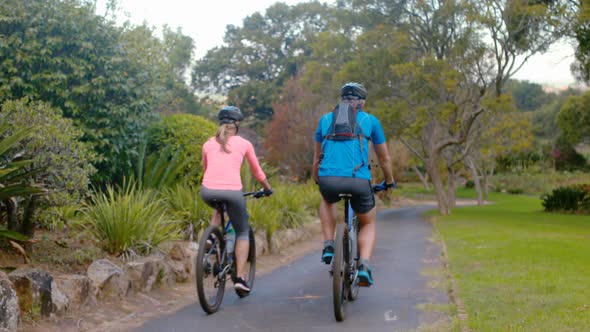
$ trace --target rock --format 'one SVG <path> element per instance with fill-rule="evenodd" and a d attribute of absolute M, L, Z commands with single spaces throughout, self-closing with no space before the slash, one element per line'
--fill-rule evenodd
<path fill-rule="evenodd" d="M 255 232 L 256 252 L 256 256 L 260 256 L 269 253 L 267 238 L 266 234 L 267 234 L 265 230 L 260 230 Z"/>
<path fill-rule="evenodd" d="M 31 268 L 20 268 L 10 273 L 9 278 L 14 285 L 19 299 L 19 305 L 22 311 L 26 311 L 29 312 L 39 306 L 41 315 L 48 316 L 53 312 L 54 306 L 52 296 L 52 287 L 53 277 L 47 272 Z"/>
<path fill-rule="evenodd" d="M 153 255 L 151 256 L 138 258 L 125 264 L 125 271 L 132 281 L 133 288 L 135 291 L 148 292 L 152 290 L 156 285 L 161 284 L 165 286 L 173 286 L 176 281 L 176 277 L 170 263 L 176 261 L 171 261 L 167 262 L 165 257 L 157 255 Z"/>
<path fill-rule="evenodd" d="M 195 242 L 190 241 L 192 242 L 188 242 L 186 249 L 188 254 L 189 272 L 191 278 L 195 278 L 196 264 L 196 259 L 198 252 L 198 244 Z"/>
<path fill-rule="evenodd" d="M 52 308 L 52 312 L 58 315 L 62 315 L 68 310 L 69 306 L 69 301 L 68 297 L 63 294 L 60 290 L 55 281 L 54 278 L 51 283 L 51 290 Z"/>
<path fill-rule="evenodd" d="M 188 258 L 189 254 L 182 243 L 175 242 L 177 243 L 174 243 L 169 251 L 169 255 L 172 260 L 179 261 L 184 261 Z"/>
<path fill-rule="evenodd" d="M 20 318 L 20 312 L 17 294 L 13 284 L 6 273 L 0 270 L 0 332 L 17 332 L 18 323 Z"/>
<path fill-rule="evenodd" d="M 96 291 L 96 298 L 100 298 L 117 297 L 121 298 L 127 296 L 132 288 L 131 281 L 122 269 L 107 259 L 100 259 L 92 263 L 87 270 L 87 274 L 91 281 L 95 291 Z"/>
<path fill-rule="evenodd" d="M 65 295 L 68 299 L 71 308 L 78 309 L 97 306 L 96 295 L 96 291 L 92 283 L 91 279 L 83 275 L 59 275 L 54 277 L 55 284 Z"/>

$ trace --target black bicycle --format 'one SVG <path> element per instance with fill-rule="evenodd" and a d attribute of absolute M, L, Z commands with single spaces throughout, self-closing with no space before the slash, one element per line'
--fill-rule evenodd
<path fill-rule="evenodd" d="M 233 256 L 233 248 L 227 248 L 227 242 L 226 237 L 231 229 L 231 221 L 225 222 L 226 218 L 226 204 L 222 201 L 219 201 L 214 204 L 221 217 L 221 226 L 215 226 L 211 225 L 206 228 L 200 239 L 196 265 L 196 284 L 199 301 L 203 310 L 209 314 L 215 313 L 219 308 L 222 302 L 225 290 L 225 286 L 228 276 L 234 281 L 237 277 L 236 263 Z M 256 264 L 256 252 L 254 232 L 250 226 L 249 235 L 249 249 L 246 267 L 250 289 L 252 289 L 254 284 Z M 252 196 L 256 198 L 260 198 L 264 196 L 268 196 L 273 193 L 262 190 L 260 191 L 244 193 L 244 196 Z"/>
<path fill-rule="evenodd" d="M 337 321 L 344 321 L 346 314 L 347 302 L 356 300 L 359 292 L 358 269 L 360 254 L 358 247 L 358 234 L 360 227 L 358 220 L 353 211 L 350 202 L 352 195 L 348 194 L 341 194 L 338 196 L 344 199 L 344 223 L 337 224 L 336 229 L 334 256 L 332 262 L 332 269 L 330 272 L 332 276 L 333 286 L 333 300 L 335 317 Z M 383 183 L 372 186 L 374 193 L 387 189 Z"/>

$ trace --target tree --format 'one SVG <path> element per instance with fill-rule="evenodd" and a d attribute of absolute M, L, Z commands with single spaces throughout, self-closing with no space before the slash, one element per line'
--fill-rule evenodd
<path fill-rule="evenodd" d="M 256 13 L 244 19 L 242 27 L 227 25 L 223 46 L 212 49 L 194 67 L 192 73 L 192 84 L 195 89 L 208 92 L 229 93 L 230 101 L 255 118 L 267 121 L 272 117 L 272 101 L 286 82 L 301 71 L 302 64 L 308 59 L 311 53 L 311 47 L 318 32 L 325 30 L 328 25 L 337 23 L 330 15 L 332 10 L 326 5 L 316 1 L 289 6 L 283 3 L 277 3 L 268 8 L 264 14 Z"/>
<path fill-rule="evenodd" d="M 47 195 L 33 195 L 21 202 L 22 217 L 19 230 L 31 238 L 34 233 L 35 217 L 37 211 L 41 204 L 52 206 L 61 206 L 77 202 L 83 199 L 89 188 L 90 178 L 96 170 L 91 164 L 95 157 L 88 144 L 81 142 L 82 131 L 74 126 L 73 121 L 62 117 L 60 110 L 51 107 L 48 103 L 38 102 L 32 102 L 24 99 L 17 101 L 6 101 L 2 106 L 0 114 L 0 121 L 11 126 L 10 132 L 23 130 L 32 126 L 36 128 L 28 137 L 15 146 L 16 151 L 11 158 L 23 158 L 31 161 L 30 165 L 23 167 L 28 174 L 28 181 L 35 183 L 42 183 L 47 191 Z"/>
<path fill-rule="evenodd" d="M 65 1 L 55 0 L 7 0 L 0 2 L 0 8 L 3 18 L 0 22 L 0 39 L 2 43 L 0 50 L 0 103 L 25 97 L 49 103 L 54 107 L 62 110 L 64 116 L 73 120 L 84 131 L 84 140 L 90 142 L 100 158 L 94 163 L 98 171 L 94 181 L 101 182 L 116 181 L 124 175 L 137 151 L 140 134 L 153 119 L 150 115 L 155 98 L 150 75 L 151 71 L 145 62 L 138 62 L 136 57 L 128 52 L 132 49 L 123 36 L 124 28 L 117 28 L 113 22 L 96 15 L 92 2 L 80 0 Z"/>
<path fill-rule="evenodd" d="M 590 92 L 587 92 L 580 96 L 570 96 L 563 105 L 557 116 L 557 123 L 562 132 L 564 140 L 571 145 L 575 145 L 583 140 L 590 138 Z"/>
<path fill-rule="evenodd" d="M 306 91 L 302 78 L 298 76 L 290 80 L 284 87 L 280 99 L 273 104 L 275 115 L 266 127 L 264 145 L 267 149 L 266 160 L 279 168 L 282 174 L 296 181 L 305 181 L 310 177 L 313 158 L 314 135 L 319 117 L 331 108 L 325 103 L 320 102 L 322 96 Z"/>
<path fill-rule="evenodd" d="M 523 111 L 534 111 L 540 108 L 549 102 L 551 98 L 549 94 L 545 92 L 540 84 L 510 79 L 506 86 L 506 91 L 513 95 L 517 109 Z"/>
<path fill-rule="evenodd" d="M 400 7 L 402 11 L 395 21 L 390 18 L 388 23 L 398 34 L 393 34 L 397 49 L 390 58 L 401 60 L 387 62 L 387 57 L 377 57 L 386 61 L 375 61 L 372 55 L 386 52 L 386 48 L 375 41 L 362 47 L 364 53 L 358 56 L 356 74 L 362 77 L 363 72 L 374 73 L 367 76 L 366 80 L 377 77 L 373 82 L 381 99 L 372 102 L 388 128 L 395 130 L 416 156 L 423 159 L 434 186 L 440 212 L 447 215 L 454 204 L 454 168 L 470 150 L 467 145 L 472 135 L 478 135 L 475 124 L 482 120 L 481 115 L 501 108 L 505 84 L 531 55 L 543 51 L 560 36 L 558 20 L 563 12 L 564 4 L 556 2 L 499 1 L 402 1 L 398 2 L 380 1 L 358 1 L 373 8 L 393 10 Z M 370 31 L 366 31 L 362 36 L 369 36 Z"/>

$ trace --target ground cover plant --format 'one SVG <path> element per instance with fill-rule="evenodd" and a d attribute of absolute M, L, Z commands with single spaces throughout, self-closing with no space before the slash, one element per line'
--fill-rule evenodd
<path fill-rule="evenodd" d="M 586 216 L 566 214 L 544 213 L 539 197 L 493 193 L 490 197 L 494 204 L 457 208 L 451 216 L 434 217 L 434 225 L 446 244 L 451 276 L 456 282 L 458 295 L 464 304 L 468 317 L 469 328 L 476 331 L 583 331 L 590 325 L 590 265 L 590 218 Z"/>

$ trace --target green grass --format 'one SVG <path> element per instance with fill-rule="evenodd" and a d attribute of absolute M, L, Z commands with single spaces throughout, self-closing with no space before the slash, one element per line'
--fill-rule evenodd
<path fill-rule="evenodd" d="M 582 331 L 590 328 L 590 216 L 555 214 L 543 213 L 540 199 L 528 196 L 495 194 L 491 198 L 495 204 L 478 207 L 466 207 L 454 209 L 452 216 L 435 217 L 434 225 L 443 238 L 447 248 L 451 274 L 457 283 L 458 293 L 467 310 L 469 327 L 476 331 Z"/>

